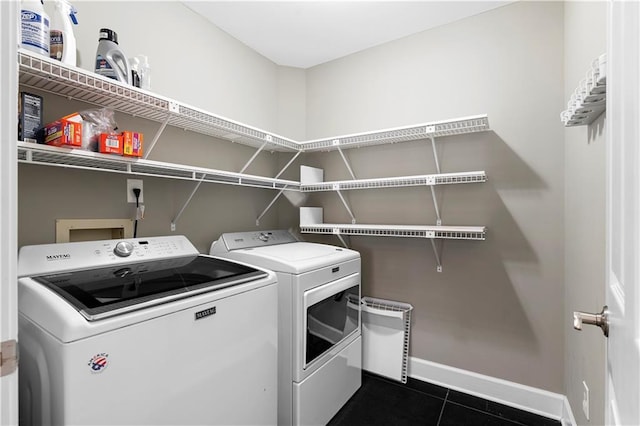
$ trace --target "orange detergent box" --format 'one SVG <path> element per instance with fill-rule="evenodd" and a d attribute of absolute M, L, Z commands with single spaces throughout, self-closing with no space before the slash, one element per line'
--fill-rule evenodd
<path fill-rule="evenodd" d="M 143 148 L 143 134 L 138 132 L 125 131 L 121 133 L 123 144 L 123 155 L 127 156 L 140 157 L 142 156 Z"/>
<path fill-rule="evenodd" d="M 101 133 L 99 137 L 99 153 L 123 154 L 123 149 L 122 136 L 117 134 Z"/>
<path fill-rule="evenodd" d="M 82 119 L 80 115 L 76 113 L 74 113 L 48 124 L 44 128 L 44 143 L 48 145 L 59 146 L 65 146 L 80 147 L 82 144 Z"/>

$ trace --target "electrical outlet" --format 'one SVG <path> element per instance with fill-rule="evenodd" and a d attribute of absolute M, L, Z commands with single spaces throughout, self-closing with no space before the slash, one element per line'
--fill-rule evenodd
<path fill-rule="evenodd" d="M 589 389 L 585 381 L 582 382 L 583 386 L 583 395 L 582 408 L 585 416 L 588 421 L 589 419 Z"/>
<path fill-rule="evenodd" d="M 140 188 L 139 204 L 143 203 L 143 194 L 144 196 L 143 187 L 143 180 L 139 179 L 127 179 L 127 203 L 136 203 L 136 199 L 135 195 L 133 191 L 134 188 Z"/>

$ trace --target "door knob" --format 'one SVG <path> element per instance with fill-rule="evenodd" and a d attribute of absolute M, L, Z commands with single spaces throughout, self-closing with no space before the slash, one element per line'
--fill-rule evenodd
<path fill-rule="evenodd" d="M 608 337 L 609 331 L 609 314 L 608 307 L 605 305 L 600 313 L 595 314 L 576 311 L 573 314 L 573 325 L 576 330 L 582 330 L 582 324 L 594 325 L 599 326 L 602 330 L 605 336 Z"/>

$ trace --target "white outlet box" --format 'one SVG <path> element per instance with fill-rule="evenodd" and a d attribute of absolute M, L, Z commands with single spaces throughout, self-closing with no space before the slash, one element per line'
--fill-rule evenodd
<path fill-rule="evenodd" d="M 582 408 L 585 416 L 588 421 L 589 419 L 589 389 L 585 381 L 582 382 L 583 386 L 583 395 Z"/>
<path fill-rule="evenodd" d="M 135 195 L 133 191 L 134 188 L 138 188 L 141 190 L 139 198 L 139 203 L 142 204 L 144 200 L 143 199 L 144 194 L 143 187 L 143 180 L 139 179 L 127 179 L 127 203 L 136 203 L 136 199 Z"/>

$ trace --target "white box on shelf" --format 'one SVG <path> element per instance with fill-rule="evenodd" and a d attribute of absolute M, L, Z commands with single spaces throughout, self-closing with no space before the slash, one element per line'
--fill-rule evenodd
<path fill-rule="evenodd" d="M 322 183 L 324 180 L 324 170 L 322 169 L 306 166 L 300 165 L 300 183 L 303 185 L 307 184 Z"/>
<path fill-rule="evenodd" d="M 323 207 L 300 207 L 300 226 L 323 224 Z"/>

